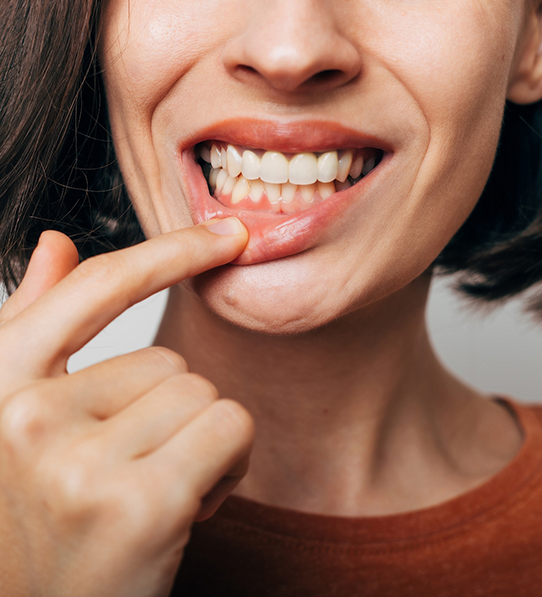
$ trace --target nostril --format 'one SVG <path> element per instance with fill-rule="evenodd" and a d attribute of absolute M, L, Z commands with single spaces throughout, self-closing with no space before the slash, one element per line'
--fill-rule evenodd
<path fill-rule="evenodd" d="M 339 79 L 344 77 L 344 72 L 340 70 L 336 69 L 329 69 L 314 74 L 311 79 L 314 83 L 319 84 L 327 84 L 332 83 Z"/>
<path fill-rule="evenodd" d="M 245 65 L 239 65 L 235 68 L 239 73 L 252 75 L 254 74 L 258 74 L 258 72 L 255 68 Z"/>
<path fill-rule="evenodd" d="M 326 88 L 342 85 L 349 77 L 347 73 L 340 69 L 328 69 L 322 70 L 310 75 L 306 78 L 300 73 L 293 83 L 285 74 L 280 76 L 278 74 L 276 79 L 268 72 L 261 72 L 256 68 L 243 64 L 239 64 L 235 66 L 235 74 L 241 79 L 248 80 L 253 79 L 255 75 L 259 78 L 262 77 L 270 81 L 274 81 L 277 88 L 292 89 L 297 87 L 306 91 L 311 88 Z"/>

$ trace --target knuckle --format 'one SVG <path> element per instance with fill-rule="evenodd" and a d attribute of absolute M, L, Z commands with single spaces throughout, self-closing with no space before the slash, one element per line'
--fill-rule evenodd
<path fill-rule="evenodd" d="M 96 501 L 93 485 L 90 481 L 87 468 L 80 462 L 71 460 L 62 464 L 55 462 L 49 469 L 46 475 L 47 479 L 45 484 L 48 489 L 49 503 L 56 506 L 57 513 L 61 513 L 60 518 L 72 518 L 92 511 Z"/>
<path fill-rule="evenodd" d="M 117 512 L 127 522 L 126 526 L 130 531 L 132 537 L 149 537 L 156 525 L 160 515 L 160 508 L 153 497 L 139 487 L 137 491 L 132 491 L 128 493 L 117 491 L 113 500 L 114 507 L 112 509 L 113 513 Z"/>
<path fill-rule="evenodd" d="M 185 373 L 180 380 L 185 390 L 191 394 L 198 397 L 210 399 L 212 401 L 218 400 L 219 396 L 218 390 L 214 384 L 204 377 L 195 373 Z"/>
<path fill-rule="evenodd" d="M 66 458 L 66 451 L 50 453 L 43 466 L 40 467 L 40 485 L 52 511 L 56 514 L 57 520 L 70 522 L 103 512 L 108 506 L 108 484 L 103 475 L 103 461 L 91 442 L 85 442 L 73 446 Z"/>
<path fill-rule="evenodd" d="M 15 448 L 34 442 L 46 432 L 50 424 L 51 416 L 51 408 L 44 396 L 36 389 L 32 388 L 20 392 L 14 396 L 4 405 L 0 414 L 0 437 L 3 444 Z"/>
<path fill-rule="evenodd" d="M 174 351 L 160 346 L 155 346 L 144 349 L 147 354 L 152 355 L 160 365 L 165 365 L 168 367 L 172 367 L 175 373 L 181 372 L 182 373 L 188 373 L 188 368 L 187 363 L 183 357 Z"/>
<path fill-rule="evenodd" d="M 122 268 L 119 262 L 119 256 L 107 253 L 103 253 L 89 258 L 83 261 L 72 273 L 72 275 L 78 277 L 86 283 L 92 283 L 99 284 L 101 288 L 105 285 L 117 282 L 119 277 L 119 272 Z"/>
<path fill-rule="evenodd" d="M 122 483 L 116 483 L 108 487 L 101 504 L 101 519 L 110 525 L 123 526 L 123 540 L 135 546 L 139 543 L 143 545 L 148 544 L 149 540 L 159 529 L 164 523 L 164 514 L 163 503 L 156 491 L 156 484 L 152 488 L 142 484 L 140 479 L 131 479 L 124 477 Z"/>
<path fill-rule="evenodd" d="M 253 418 L 245 408 L 239 403 L 230 399 L 225 398 L 217 401 L 212 405 L 215 417 L 220 423 L 219 428 L 221 433 L 228 437 L 235 437 L 241 445 L 249 445 L 253 442 L 255 431 Z"/>

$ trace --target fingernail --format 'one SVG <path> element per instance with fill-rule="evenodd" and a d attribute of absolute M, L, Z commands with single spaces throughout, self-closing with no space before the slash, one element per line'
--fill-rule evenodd
<path fill-rule="evenodd" d="M 244 231 L 244 227 L 240 221 L 240 220 L 235 217 L 228 217 L 230 218 L 223 219 L 208 225 L 207 229 L 215 234 L 220 235 L 234 235 L 242 233 Z"/>

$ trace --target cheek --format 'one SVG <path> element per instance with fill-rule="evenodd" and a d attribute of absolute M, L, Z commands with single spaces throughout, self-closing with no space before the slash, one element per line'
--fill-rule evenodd
<path fill-rule="evenodd" d="M 499 137 L 509 74 L 522 18 L 519 2 L 508 0 L 455 0 L 451 2 L 419 1 L 404 4 L 404 11 L 391 10 L 391 3 L 381 3 L 377 20 L 381 29 L 371 38 L 375 40 L 374 52 L 415 101 L 425 122 L 429 141 L 420 166 L 407 210 L 412 221 L 425 222 L 426 230 L 432 230 L 435 247 L 453 233 L 468 216 L 482 191 L 490 171 Z M 437 227 L 432 219 L 436 213 L 447 214 Z M 429 201 L 432 209 L 425 209 L 423 204 Z"/>
<path fill-rule="evenodd" d="M 381 3 L 378 12 L 379 24 L 386 24 L 378 33 L 378 53 L 389 68 L 415 98 L 434 132 L 435 127 L 449 126 L 451 132 L 461 133 L 469 129 L 482 112 L 487 113 L 500 110 L 504 100 L 507 82 L 522 16 L 519 3 L 511 0 L 455 0 L 451 2 L 432 2 L 421 0 L 401 11 L 387 3 Z"/>
<path fill-rule="evenodd" d="M 213 9 L 213 2 L 157 0 L 112 0 L 108 5 L 104 15 L 104 32 L 100 44 L 100 60 L 105 68 L 109 104 L 120 105 L 134 113 L 151 115 L 158 102 L 213 44 L 209 32 L 217 28 L 213 21 L 218 18 Z"/>

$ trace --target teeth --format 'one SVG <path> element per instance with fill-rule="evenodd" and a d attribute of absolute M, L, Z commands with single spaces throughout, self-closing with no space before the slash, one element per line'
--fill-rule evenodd
<path fill-rule="evenodd" d="M 301 153 L 294 156 L 291 160 L 289 166 L 289 180 L 292 184 L 303 185 L 308 185 L 316 182 L 318 178 L 318 164 L 317 159 L 314 153 Z"/>
<path fill-rule="evenodd" d="M 326 199 L 330 196 L 336 192 L 335 186 L 333 182 L 325 183 L 319 182 L 318 185 L 318 191 L 322 199 Z"/>
<path fill-rule="evenodd" d="M 224 187 L 226 181 L 228 177 L 227 171 L 223 169 L 220 169 L 217 177 L 216 186 L 216 191 L 217 193 L 221 193 Z"/>
<path fill-rule="evenodd" d="M 237 148 L 232 145 L 228 145 L 227 152 L 227 166 L 228 174 L 233 178 L 237 177 L 241 173 L 242 161 L 242 157 Z"/>
<path fill-rule="evenodd" d="M 289 166 L 288 161 L 282 153 L 269 151 L 262 156 L 260 167 L 260 173 L 259 178 L 266 183 L 280 184 L 288 182 L 289 174 Z"/>
<path fill-rule="evenodd" d="M 365 175 L 369 173 L 375 166 L 376 161 L 374 157 L 370 157 L 364 165 L 362 169 L 361 174 Z"/>
<path fill-rule="evenodd" d="M 363 166 L 364 166 L 364 161 L 362 156 L 358 156 L 354 161 L 351 166 L 349 174 L 352 179 L 356 179 L 357 178 L 361 175 Z"/>
<path fill-rule="evenodd" d="M 238 179 L 227 176 L 226 180 L 223 187 L 222 192 L 224 195 L 228 195 L 232 193 L 234 187 Z"/>
<path fill-rule="evenodd" d="M 220 170 L 218 169 L 211 168 L 211 170 L 209 174 L 209 186 L 214 189 L 216 188 L 217 184 L 217 180 Z"/>
<path fill-rule="evenodd" d="M 341 182 L 337 180 L 335 183 L 336 190 L 338 191 L 342 191 L 347 189 L 351 187 L 352 185 L 347 179 L 345 182 Z"/>
<path fill-rule="evenodd" d="M 281 186 L 278 184 L 269 183 L 264 181 L 264 186 L 268 199 L 271 204 L 276 204 L 280 200 L 281 192 Z"/>
<path fill-rule="evenodd" d="M 236 204 L 243 199 L 248 196 L 251 190 L 251 187 L 248 181 L 241 175 L 237 180 L 233 189 L 231 199 L 232 204 Z"/>
<path fill-rule="evenodd" d="M 265 190 L 263 181 L 258 179 L 251 181 L 250 185 L 251 189 L 250 194 L 253 202 L 256 203 L 260 201 L 262 197 L 264 190 Z"/>
<path fill-rule="evenodd" d="M 199 148 L 199 155 L 205 162 L 210 163 L 211 163 L 210 153 L 210 149 L 206 146 L 202 144 Z"/>
<path fill-rule="evenodd" d="M 317 161 L 318 169 L 318 180 L 323 183 L 329 183 L 335 180 L 337 177 L 339 165 L 338 155 L 336 151 L 327 152 L 319 156 Z"/>
<path fill-rule="evenodd" d="M 215 145 L 213 145 L 211 149 L 210 154 L 212 168 L 219 168 L 222 166 L 221 153 L 220 149 Z"/>
<path fill-rule="evenodd" d="M 311 203 L 317 190 L 317 184 L 312 184 L 310 185 L 304 185 L 299 187 L 303 200 L 307 204 Z"/>
<path fill-rule="evenodd" d="M 342 154 L 339 160 L 337 177 L 336 177 L 339 182 L 344 183 L 348 176 L 351 168 L 353 157 L 353 151 L 347 151 Z"/>
<path fill-rule="evenodd" d="M 232 144 L 222 148 L 213 143 L 211 147 L 201 144 L 196 149 L 196 156 L 203 161 L 211 164 L 211 168 L 203 164 L 202 168 L 208 179 L 209 187 L 216 197 L 231 195 L 231 203 L 236 204 L 249 196 L 254 203 L 261 201 L 264 191 L 270 204 L 276 204 L 280 201 L 285 204 L 291 204 L 296 197 L 307 205 L 313 202 L 316 192 L 324 200 L 335 193 L 349 188 L 376 166 L 376 158 L 374 154 L 366 160 L 354 150 L 328 151 L 319 154 L 304 152 L 293 155 L 290 160 L 281 152 L 240 149 Z"/>
<path fill-rule="evenodd" d="M 291 203 L 293 201 L 295 194 L 297 190 L 297 186 L 290 183 L 282 183 L 281 195 L 282 201 L 287 204 Z"/>
<path fill-rule="evenodd" d="M 255 180 L 260 178 L 260 160 L 258 156 L 253 152 L 249 150 L 245 150 L 242 157 L 242 173 L 245 178 L 249 180 Z"/>

